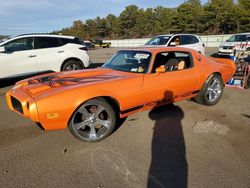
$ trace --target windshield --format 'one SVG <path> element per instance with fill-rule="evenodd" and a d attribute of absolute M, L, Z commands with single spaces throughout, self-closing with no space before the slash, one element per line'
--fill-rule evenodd
<path fill-rule="evenodd" d="M 234 35 L 230 37 L 227 41 L 228 42 L 243 42 L 250 41 L 250 35 Z"/>
<path fill-rule="evenodd" d="M 157 36 L 153 38 L 146 43 L 146 45 L 166 45 L 170 38 L 170 36 Z"/>
<path fill-rule="evenodd" d="M 139 73 L 146 73 L 148 69 L 151 57 L 151 53 L 149 52 L 143 51 L 123 50 L 125 51 L 120 51 L 116 54 L 108 61 L 102 66 L 102 67 L 111 69 L 116 70 L 128 72 Z"/>
<path fill-rule="evenodd" d="M 0 39 L 0 43 L 6 42 L 5 41 L 10 39 L 10 37 L 6 37 L 8 38 L 4 38 Z"/>

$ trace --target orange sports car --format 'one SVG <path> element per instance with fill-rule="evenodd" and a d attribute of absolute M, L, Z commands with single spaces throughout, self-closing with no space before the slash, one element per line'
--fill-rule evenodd
<path fill-rule="evenodd" d="M 207 57 L 191 49 L 174 47 L 160 47 L 156 48 L 142 47 L 134 49 L 120 50 L 100 68 L 67 72 L 63 72 L 53 73 L 35 77 L 20 81 L 6 94 L 9 109 L 29 118 L 38 123 L 46 130 L 63 129 L 68 127 L 72 134 L 78 139 L 91 142 L 95 141 L 99 141 L 110 135 L 119 119 L 140 111 L 155 108 L 155 107 L 193 97 L 196 102 L 206 105 L 215 105 L 220 99 L 222 95 L 224 84 L 231 78 L 235 71 L 235 67 L 234 62 L 228 59 L 217 59 Z"/>

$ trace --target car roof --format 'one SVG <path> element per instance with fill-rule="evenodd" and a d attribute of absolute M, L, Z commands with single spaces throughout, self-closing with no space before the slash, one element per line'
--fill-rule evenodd
<path fill-rule="evenodd" d="M 39 33 L 32 33 L 28 34 L 23 34 L 15 36 L 12 37 L 7 40 L 12 39 L 26 37 L 30 36 L 33 37 L 51 37 L 66 38 L 72 39 L 76 38 L 74 36 L 60 35 L 51 34 Z"/>
<path fill-rule="evenodd" d="M 20 36 L 45 36 L 52 37 L 67 38 L 71 38 L 72 39 L 76 37 L 74 36 L 61 35 L 51 34 L 26 34 L 22 35 L 17 35 Z"/>
<path fill-rule="evenodd" d="M 198 35 L 186 33 L 176 33 L 174 34 L 163 34 L 155 36 L 153 37 L 158 37 L 167 36 L 171 37 L 175 35 L 190 35 L 198 37 L 196 36 Z"/>

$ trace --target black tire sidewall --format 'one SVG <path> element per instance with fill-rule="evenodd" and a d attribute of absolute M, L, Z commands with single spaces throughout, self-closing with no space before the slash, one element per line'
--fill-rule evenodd
<path fill-rule="evenodd" d="M 116 121 L 117 118 L 114 110 L 109 104 L 106 100 L 99 98 L 101 99 L 92 99 L 82 104 L 73 114 L 69 124 L 68 127 L 70 131 L 73 135 L 74 136 L 78 139 L 82 141 L 91 142 L 97 142 L 103 140 L 110 135 L 113 131 L 115 127 Z M 110 115 L 111 123 L 109 130 L 101 137 L 95 140 L 89 140 L 83 137 L 79 136 L 80 135 L 76 133 L 74 128 L 72 127 L 74 126 L 73 121 L 72 123 L 75 114 L 80 107 L 84 105 L 100 105 L 106 109 Z"/>

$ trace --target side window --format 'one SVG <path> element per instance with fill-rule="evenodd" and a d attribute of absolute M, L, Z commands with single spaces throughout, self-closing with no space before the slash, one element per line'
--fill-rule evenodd
<path fill-rule="evenodd" d="M 30 50 L 34 49 L 34 39 L 31 37 L 27 37 L 29 38 L 22 38 L 11 41 L 4 45 L 5 49 L 5 50 L 7 53 L 11 53 L 17 51 L 21 51 Z"/>
<path fill-rule="evenodd" d="M 163 65 L 165 67 L 165 71 L 167 72 L 172 71 L 176 71 L 191 68 L 193 65 L 193 61 L 191 53 L 187 52 L 183 52 L 172 51 L 168 52 L 162 52 L 157 54 L 155 58 L 154 64 L 151 72 L 154 73 L 156 72 L 156 68 L 157 68 Z"/>
<path fill-rule="evenodd" d="M 180 45 L 180 36 L 174 36 L 169 43 L 169 46 L 171 46 L 171 43 L 173 42 L 176 44 L 173 46 L 177 46 Z"/>
<path fill-rule="evenodd" d="M 243 42 L 247 41 L 247 35 L 239 35 L 237 36 L 236 37 L 236 41 L 239 42 Z"/>
<path fill-rule="evenodd" d="M 35 40 L 35 49 L 50 48 L 57 47 L 61 46 L 61 42 L 60 42 L 59 38 L 53 37 L 36 37 Z"/>
<path fill-rule="evenodd" d="M 247 40 L 249 43 L 250 39 L 250 35 L 247 35 Z"/>
<path fill-rule="evenodd" d="M 188 35 L 185 35 L 181 36 L 181 45 L 185 45 L 198 43 L 200 41 L 194 36 Z"/>

